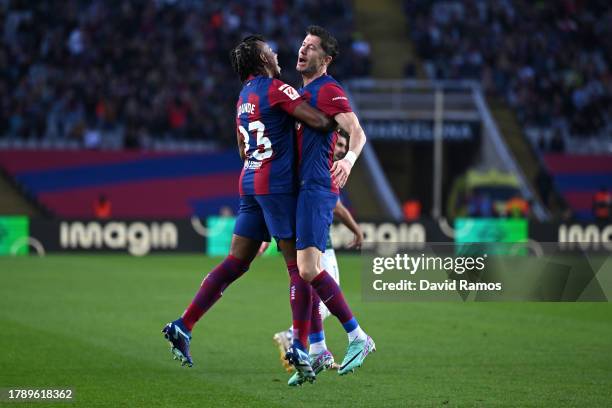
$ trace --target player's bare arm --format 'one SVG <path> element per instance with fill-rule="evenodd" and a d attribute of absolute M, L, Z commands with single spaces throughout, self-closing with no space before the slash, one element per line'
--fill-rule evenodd
<path fill-rule="evenodd" d="M 246 151 L 245 147 L 244 138 L 239 131 L 236 132 L 237 136 L 237 144 L 240 157 L 243 162 L 246 160 Z"/>
<path fill-rule="evenodd" d="M 339 188 L 342 188 L 346 184 L 352 168 L 357 158 L 361 152 L 366 141 L 366 137 L 357 117 L 353 111 L 335 114 L 335 119 L 339 126 L 347 132 L 350 136 L 349 143 L 349 150 L 345 157 L 341 160 L 335 161 L 331 169 L 332 176 Z"/>
<path fill-rule="evenodd" d="M 334 216 L 338 218 L 347 228 L 353 232 L 354 236 L 353 241 L 349 244 L 348 248 L 360 248 L 363 242 L 364 238 L 363 232 L 357 223 L 348 209 L 344 206 L 340 200 L 338 200 L 334 209 Z"/>
<path fill-rule="evenodd" d="M 326 115 L 317 109 L 313 108 L 306 100 L 296 107 L 292 115 L 301 122 L 306 125 L 315 129 L 326 132 L 331 131 L 337 127 L 335 120 Z"/>

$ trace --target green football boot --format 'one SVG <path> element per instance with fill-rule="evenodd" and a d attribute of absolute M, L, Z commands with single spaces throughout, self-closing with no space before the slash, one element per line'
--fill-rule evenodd
<path fill-rule="evenodd" d="M 353 372 L 355 368 L 361 367 L 365 359 L 368 355 L 376 350 L 375 344 L 371 337 L 367 336 L 365 340 L 354 339 L 348 346 L 346 354 L 340 367 L 338 370 L 338 375 L 344 375 L 348 373 Z"/>

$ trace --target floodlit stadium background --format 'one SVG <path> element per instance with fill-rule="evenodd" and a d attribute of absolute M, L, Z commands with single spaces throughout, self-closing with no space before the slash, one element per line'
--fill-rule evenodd
<path fill-rule="evenodd" d="M 579 248 L 612 251 L 612 9 L 606 1 L 349 1 L 76 1 L 39 2 L 0 0 L 0 324 L 1 328 L 0 388 L 72 387 L 81 406 L 158 406 L 336 404 L 403 406 L 471 405 L 603 406 L 611 403 L 612 361 L 609 352 L 612 310 L 608 304 L 532 304 L 378 303 L 361 299 L 359 253 L 346 250 L 352 234 L 337 223 L 331 230 L 345 292 L 380 349 L 356 376 L 341 379 L 328 372 L 309 390 L 289 390 L 270 337 L 289 324 L 285 270 L 272 247 L 194 331 L 194 370 L 180 370 L 170 359 L 158 330 L 187 305 L 203 276 L 226 253 L 238 202 L 237 180 L 242 166 L 235 147 L 234 108 L 240 84 L 229 63 L 228 52 L 247 33 L 263 33 L 279 54 L 283 80 L 299 88 L 294 62 L 308 24 L 324 25 L 340 40 L 340 56 L 330 70 L 345 88 L 369 140 L 341 197 L 361 225 L 367 242 L 457 242 L 456 227 L 468 222 L 478 226 L 464 242 L 580 242 Z M 331 318 L 326 324 L 333 350 L 341 358 L 345 338 Z"/>

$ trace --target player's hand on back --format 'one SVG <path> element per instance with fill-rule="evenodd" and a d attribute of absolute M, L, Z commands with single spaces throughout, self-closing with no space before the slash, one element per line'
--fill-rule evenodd
<path fill-rule="evenodd" d="M 338 160 L 334 162 L 330 170 L 333 180 L 339 188 L 343 188 L 347 181 L 350 174 L 352 168 L 352 164 L 348 160 L 342 159 L 343 160 Z"/>

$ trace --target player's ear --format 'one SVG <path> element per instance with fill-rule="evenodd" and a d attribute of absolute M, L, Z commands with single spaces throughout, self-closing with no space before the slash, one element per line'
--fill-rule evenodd
<path fill-rule="evenodd" d="M 259 44 L 259 55 L 261 60 L 266 64 L 269 62 L 266 53 L 266 48 L 264 44 Z"/>
<path fill-rule="evenodd" d="M 327 67 L 328 66 L 331 64 L 331 63 L 333 59 L 331 56 L 327 55 L 326 55 L 323 60 Z"/>
<path fill-rule="evenodd" d="M 265 54 L 265 44 L 261 42 L 257 42 L 257 52 L 258 50 L 260 60 L 265 64 L 269 63 Z"/>

